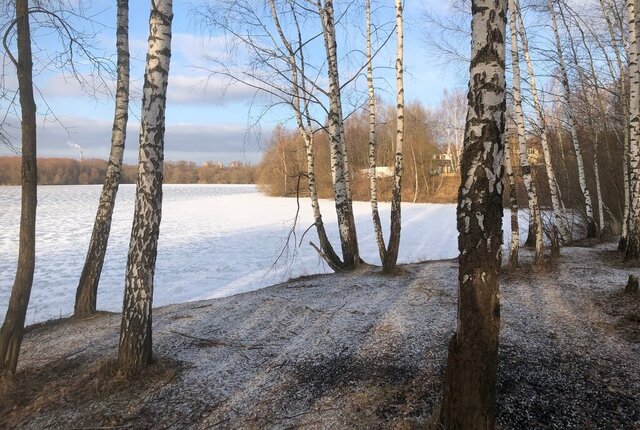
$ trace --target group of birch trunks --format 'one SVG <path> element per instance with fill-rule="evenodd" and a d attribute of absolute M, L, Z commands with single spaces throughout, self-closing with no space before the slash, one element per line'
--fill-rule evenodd
<path fill-rule="evenodd" d="M 161 215 L 166 95 L 171 47 L 172 0 L 151 1 L 149 21 L 149 39 L 143 90 L 139 152 L 139 159 L 134 220 L 126 270 L 124 305 L 118 359 L 119 369 L 126 373 L 140 369 L 151 363 L 151 308 L 153 292 L 153 280 Z M 57 28 L 70 38 L 73 34 L 68 21 L 63 20 L 52 4 L 30 6 L 28 0 L 16 0 L 15 5 L 15 18 L 6 26 L 5 43 L 13 27 L 17 27 L 17 59 L 6 49 L 17 71 L 22 119 L 22 203 L 19 254 L 17 272 L 6 316 L 0 331 L 0 386 L 12 380 L 17 368 L 20 349 L 23 340 L 25 319 L 32 285 L 35 260 L 35 232 L 37 189 L 36 135 L 36 107 L 34 99 L 32 40 L 30 25 L 33 15 L 41 14 L 54 17 Z M 108 167 L 84 268 L 80 276 L 75 305 L 75 316 L 81 318 L 89 316 L 96 312 L 96 294 L 105 255 L 117 190 L 120 182 L 129 106 L 129 15 L 128 0 L 118 0 L 116 34 L 117 62 L 117 78 L 111 148 Z M 71 48 L 76 41 L 71 39 Z"/>
<path fill-rule="evenodd" d="M 635 1 L 599 0 L 576 12 L 571 3 L 562 0 L 547 0 L 530 16 L 547 21 L 544 46 L 531 47 L 523 10 L 518 0 L 508 0 L 508 23 L 511 57 L 511 112 L 506 141 L 509 150 L 506 159 L 506 185 L 512 196 L 519 194 L 516 183 L 523 183 L 526 194 L 529 218 L 529 233 L 526 243 L 535 247 L 534 263 L 542 262 L 544 235 L 549 239 L 552 255 L 557 254 L 561 245 L 580 239 L 619 235 L 619 249 L 629 258 L 638 258 L 638 184 L 638 106 L 637 27 L 635 15 L 638 6 Z M 511 221 L 510 263 L 518 265 L 518 218 L 513 214 Z M 547 89 L 540 86 L 539 75 L 551 72 Z M 527 155 L 540 149 L 543 154 L 542 161 L 533 160 Z M 509 204 L 513 212 L 518 210 L 518 200 L 511 197 Z M 533 59 L 536 50 L 544 60 L 542 66 Z M 522 59 L 526 66 L 526 76 L 521 73 Z M 551 206 L 544 210 L 543 200 Z"/>
<path fill-rule="evenodd" d="M 285 79 L 286 87 L 271 91 L 283 98 L 292 109 L 307 153 L 307 178 L 319 241 L 318 252 L 334 270 L 351 270 L 361 263 L 353 211 L 345 133 L 334 5 L 331 0 L 311 4 L 310 14 L 319 22 L 319 34 L 311 35 L 311 41 L 321 36 L 326 54 L 325 65 L 327 88 L 321 88 L 316 79 L 307 76 L 303 32 L 307 36 L 299 20 L 308 19 L 309 8 L 271 0 L 265 19 L 270 19 L 271 41 L 280 40 L 272 59 L 280 68 L 276 69 Z M 118 367 L 123 373 L 136 372 L 152 362 L 152 309 L 153 285 L 162 203 L 165 114 L 171 47 L 172 0 L 151 1 L 148 48 L 144 79 L 135 210 L 126 269 L 123 314 L 118 356 Z M 36 170 L 35 163 L 35 108 L 33 90 L 29 21 L 33 11 L 24 0 L 16 2 L 14 25 L 18 27 L 18 60 L 13 60 L 19 75 L 23 125 L 23 210 L 19 265 L 11 300 L 0 336 L 0 364 L 3 377 L 11 378 L 16 370 L 33 276 L 35 237 Z M 96 294 L 108 240 L 112 215 L 121 172 L 128 116 L 129 76 L 128 1 L 118 0 L 117 39 L 118 52 L 116 102 L 109 164 L 86 260 L 77 291 L 74 316 L 81 318 L 96 313 Z M 384 272 L 395 272 L 400 240 L 400 206 L 403 160 L 402 148 L 404 129 L 403 50 L 403 2 L 395 0 L 395 33 L 397 37 L 396 73 L 397 103 L 391 225 L 388 242 L 385 246 L 374 200 L 372 206 L 378 232 L 381 261 Z M 326 98 L 324 128 L 329 138 L 333 191 L 339 230 L 341 256 L 335 251 L 325 232 L 315 188 L 313 143 L 315 123 L 321 123 L 310 113 L 319 96 Z M 370 103 L 376 104 L 371 74 L 373 57 L 370 34 L 367 39 Z M 254 44 L 253 39 L 222 25 L 261 57 L 266 51 Z M 205 13 L 211 12 L 213 24 L 221 26 L 215 19 L 226 6 L 203 3 Z M 273 82 L 266 79 L 258 89 L 268 92 Z M 367 0 L 367 31 L 371 32 L 370 4 Z M 372 192 L 375 197 L 375 163 L 371 168 Z M 226 4 L 229 12 L 239 10 L 237 2 Z M 244 10 L 237 17 L 253 26 Z M 259 20 L 256 28 L 269 31 Z M 280 21 L 287 18 L 286 32 Z M 241 73 L 236 82 L 243 83 Z M 371 144 L 375 152 L 374 133 Z M 371 123 L 375 126 L 374 110 Z"/>

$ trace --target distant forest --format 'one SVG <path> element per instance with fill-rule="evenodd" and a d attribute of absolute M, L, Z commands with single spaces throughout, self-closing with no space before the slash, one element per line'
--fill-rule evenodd
<path fill-rule="evenodd" d="M 206 162 L 201 165 L 186 161 L 169 162 L 164 161 L 164 183 L 181 184 L 255 184 L 256 166 L 235 161 L 226 166 L 218 162 Z M 43 185 L 72 185 L 103 184 L 105 176 L 108 160 L 96 159 L 79 160 L 68 158 L 38 158 L 38 184 Z M 20 170 L 21 162 L 19 157 L 0 157 L 0 185 L 20 185 Z M 123 165 L 121 183 L 135 183 L 137 174 L 137 165 Z"/>
<path fill-rule="evenodd" d="M 406 130 L 404 136 L 405 154 L 404 175 L 402 190 L 402 200 L 412 202 L 455 203 L 460 179 L 458 171 L 457 149 L 440 143 L 450 136 L 442 135 L 438 120 L 446 116 L 440 111 L 431 111 L 418 102 L 405 105 L 405 118 Z M 261 190 L 270 196 L 308 196 L 307 173 L 307 159 L 300 131 L 281 126 L 276 127 L 267 143 L 262 159 L 258 165 L 256 182 Z M 363 108 L 351 114 L 345 122 L 345 139 L 349 157 L 350 188 L 354 200 L 366 201 L 370 200 L 369 157 L 369 112 Z M 376 152 L 378 197 L 382 202 L 391 200 L 395 134 L 395 106 L 378 100 L 378 118 L 376 128 L 377 147 Z M 314 137 L 315 171 L 318 194 L 320 198 L 333 198 L 333 191 L 331 171 L 331 158 L 328 133 L 324 130 L 318 130 Z M 444 159 L 438 160 L 437 154 Z"/>

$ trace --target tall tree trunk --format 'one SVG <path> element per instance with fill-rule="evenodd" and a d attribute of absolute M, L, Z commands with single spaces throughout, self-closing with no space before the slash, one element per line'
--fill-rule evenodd
<path fill-rule="evenodd" d="M 85 317 L 95 312 L 98 286 L 105 257 L 117 193 L 120 181 L 123 157 L 125 145 L 129 103 L 129 73 L 130 75 L 128 28 L 128 0 L 118 0 L 117 9 L 117 19 L 116 42 L 118 59 L 117 64 L 118 73 L 116 86 L 115 111 L 113 123 L 109 161 L 89 246 L 76 294 L 74 313 L 75 317 Z"/>
<path fill-rule="evenodd" d="M 413 203 L 416 203 L 418 198 L 419 192 L 419 180 L 417 159 L 415 154 L 415 150 L 412 144 L 411 148 L 412 159 L 413 163 L 414 177 L 414 192 Z"/>
<path fill-rule="evenodd" d="M 282 141 L 282 156 L 284 183 L 283 182 L 284 190 L 284 195 L 288 197 L 288 171 L 286 157 L 286 142 Z"/>
<path fill-rule="evenodd" d="M 149 25 L 150 29 L 142 102 L 138 176 L 137 181 L 135 209 L 126 272 L 124 302 L 118 354 L 118 368 L 124 372 L 137 372 L 150 363 L 152 358 L 152 312 L 153 282 L 161 217 L 166 95 L 170 63 L 171 45 L 172 0 L 153 0 L 151 7 Z"/>
<path fill-rule="evenodd" d="M 622 252 L 626 250 L 628 223 L 630 207 L 629 164 L 629 152 L 630 128 L 629 123 L 630 119 L 629 108 L 629 98 L 624 75 L 624 68 L 622 58 L 611 19 L 609 15 L 609 7 L 606 6 L 604 0 L 599 0 L 602 12 L 606 22 L 609 33 L 611 45 L 614 50 L 619 72 L 620 89 L 623 106 L 624 129 L 623 138 L 623 152 L 622 156 L 623 162 L 623 183 L 624 201 L 622 221 L 622 229 L 619 241 L 618 250 Z M 612 79 L 615 79 L 615 74 L 611 71 Z"/>
<path fill-rule="evenodd" d="M 459 237 L 459 277 L 457 330 L 450 341 L 444 387 L 443 402 L 439 419 L 441 425 L 448 430 L 495 429 L 496 407 L 496 381 L 500 319 L 498 278 L 501 264 L 503 209 L 502 205 L 505 116 L 505 54 L 506 0 L 472 0 L 472 46 L 465 143 L 461 166 L 462 175 L 458 198 L 457 214 Z"/>
<path fill-rule="evenodd" d="M 626 252 L 628 237 L 628 231 L 630 215 L 631 201 L 630 170 L 630 125 L 629 120 L 630 116 L 629 111 L 629 100 L 624 101 L 625 108 L 623 114 L 625 117 L 625 131 L 623 147 L 623 175 L 624 197 L 624 204 L 622 224 L 622 231 L 619 239 L 618 248 L 619 252 Z M 623 76 L 620 80 L 624 80 Z"/>
<path fill-rule="evenodd" d="M 327 236 L 320 209 L 315 172 L 314 137 L 311 125 L 307 98 L 304 53 L 302 49 L 297 51 L 300 58 L 300 66 L 298 67 L 296 52 L 284 33 L 278 17 L 274 0 L 270 0 L 269 4 L 273 20 L 279 35 L 287 50 L 291 72 L 291 81 L 293 93 L 293 107 L 297 125 L 304 142 L 307 164 L 307 172 L 308 186 L 316 231 L 318 235 L 321 256 L 334 271 L 340 270 L 344 265 L 336 253 Z M 299 47 L 303 43 L 300 29 L 296 14 L 292 10 L 292 15 L 296 27 Z M 304 119 L 306 117 L 306 125 Z"/>
<path fill-rule="evenodd" d="M 598 133 L 598 129 L 594 129 L 594 134 L 595 138 L 594 145 L 593 161 L 594 165 L 594 172 L 596 183 L 596 188 L 598 203 L 598 232 L 601 237 L 605 228 L 604 217 L 604 206 L 601 183 L 599 165 Z"/>
<path fill-rule="evenodd" d="M 518 34 L 516 24 L 516 12 L 514 0 L 509 0 L 509 22 L 510 30 L 512 75 L 514 106 L 518 144 L 518 150 L 521 169 L 524 185 L 528 196 L 529 218 L 530 216 L 528 239 L 532 238 L 532 243 L 535 247 L 534 264 L 540 264 L 544 261 L 543 254 L 543 235 L 541 213 L 538 201 L 537 189 L 532 170 L 529 162 L 526 141 L 524 117 L 522 103 L 520 64 L 518 49 Z"/>
<path fill-rule="evenodd" d="M 33 71 L 28 0 L 15 0 L 18 57 L 17 61 L 11 56 L 17 70 L 21 111 L 21 133 L 22 153 L 21 176 L 22 192 L 18 260 L 16 274 L 5 319 L 0 330 L 0 378 L 11 377 L 16 371 L 20 349 L 24 333 L 24 326 L 33 280 L 35 261 L 36 208 L 37 204 L 36 107 L 33 90 Z"/>
<path fill-rule="evenodd" d="M 605 108 L 600 96 L 598 75 L 595 69 L 594 63 L 584 32 L 580 29 L 583 44 L 587 50 L 592 81 L 597 103 L 599 110 L 601 124 L 596 124 L 589 99 L 588 84 L 587 79 L 579 63 L 578 53 L 568 24 L 565 15 L 561 1 L 559 7 L 560 16 L 567 33 L 570 47 L 575 66 L 577 70 L 581 89 L 584 94 L 585 100 L 585 110 L 588 123 L 594 135 L 594 149 L 593 153 L 594 171 L 598 204 L 598 223 L 596 227 L 596 231 L 597 235 L 601 235 L 604 229 L 604 206 L 602 198 L 602 189 L 600 180 L 599 153 L 599 127 L 604 129 L 605 140 L 608 133 L 608 128 Z"/>
<path fill-rule="evenodd" d="M 376 134 L 375 130 L 376 122 L 376 111 L 375 94 L 373 78 L 371 31 L 371 9 L 370 0 L 366 0 L 366 36 L 367 74 L 367 78 L 369 102 L 369 134 L 368 147 L 370 190 L 370 197 L 372 213 L 372 220 L 379 254 L 382 265 L 386 259 L 386 248 L 379 214 L 377 190 L 376 159 Z"/>
<path fill-rule="evenodd" d="M 554 169 L 552 164 L 550 150 L 548 142 L 548 133 L 546 121 L 543 108 L 538 96 L 535 71 L 533 65 L 529 52 L 528 41 L 520 10 L 519 0 L 514 1 L 517 23 L 517 29 L 521 39 L 524 58 L 527 65 L 530 86 L 535 110 L 540 124 L 541 134 L 540 138 L 543 151 L 553 210 L 552 239 L 557 238 L 557 242 L 570 242 L 572 237 L 569 230 L 559 194 L 559 188 Z M 556 248 L 560 245 L 556 242 L 555 246 Z"/>
<path fill-rule="evenodd" d="M 308 187 L 310 195 L 310 199 L 314 218 L 314 223 L 318 236 L 320 247 L 321 255 L 334 272 L 343 269 L 343 264 L 339 257 L 335 252 L 327 235 L 320 210 L 315 172 L 315 159 L 313 145 L 313 134 L 302 132 L 307 161 L 307 169 Z"/>
<path fill-rule="evenodd" d="M 621 139 L 617 130 L 612 130 L 617 139 L 610 139 L 611 132 L 606 109 L 604 99 L 600 90 L 601 86 L 599 74 L 596 70 L 595 62 L 593 56 L 592 50 L 589 46 L 585 33 L 580 26 L 576 26 L 580 33 L 583 45 L 586 49 L 597 100 L 600 117 L 603 122 L 604 128 L 604 133 L 603 140 L 606 157 L 602 170 L 614 172 L 613 181 L 616 192 L 616 204 L 619 210 L 620 218 L 624 218 L 624 214 L 626 209 L 624 204 L 626 190 L 624 189 L 625 177 L 624 170 L 626 167 L 624 148 L 624 140 L 628 140 L 628 128 L 626 125 L 628 118 L 626 102 L 627 98 L 626 91 L 626 85 L 623 79 L 619 79 L 624 75 L 620 74 L 616 74 L 615 68 L 608 54 L 607 50 L 596 35 L 593 37 L 603 54 L 606 65 L 607 63 L 612 82 L 620 82 L 620 98 L 622 102 L 623 110 L 623 138 Z M 621 190 L 619 185 L 618 176 L 619 171 L 615 167 L 614 153 L 617 153 L 623 161 L 623 171 L 620 179 L 623 184 L 623 189 Z M 616 57 L 619 53 L 616 40 L 612 41 Z M 591 28 L 587 27 L 591 34 L 595 34 Z"/>
<path fill-rule="evenodd" d="M 509 254 L 509 263 L 511 267 L 518 267 L 520 239 L 519 234 L 518 207 L 516 191 L 516 181 L 514 171 L 514 166 L 515 164 L 511 156 L 511 140 L 507 138 L 504 150 L 504 162 L 506 174 L 506 181 L 508 184 L 509 192 L 511 231 L 511 236 Z"/>
<path fill-rule="evenodd" d="M 630 78 L 629 115 L 629 173 L 630 195 L 630 211 L 628 219 L 627 243 L 625 255 L 627 259 L 640 259 L 640 167 L 639 163 L 640 159 L 639 137 L 640 129 L 640 72 L 638 62 L 638 32 L 636 20 L 637 9 L 635 0 L 628 0 L 627 4 L 629 24 L 629 74 Z"/>
<path fill-rule="evenodd" d="M 580 143 L 578 139 L 577 130 L 575 124 L 575 115 L 571 98 L 571 90 L 565 65 L 563 52 L 558 29 L 554 4 L 554 0 L 548 0 L 548 4 L 556 47 L 558 63 L 560 71 L 560 79 L 563 89 L 564 106 L 571 135 L 577 163 L 579 183 L 584 197 L 586 219 L 587 225 L 587 237 L 592 238 L 597 236 L 597 229 L 594 217 L 592 200 L 590 194 L 586 181 L 582 152 Z"/>
<path fill-rule="evenodd" d="M 320 13 L 326 52 L 329 86 L 329 100 L 330 106 L 328 131 L 330 143 L 332 177 L 335 203 L 342 249 L 344 268 L 355 268 L 360 262 L 356 230 L 349 185 L 349 176 L 347 152 L 344 136 L 344 122 L 341 101 L 341 88 L 339 82 L 337 47 L 335 32 L 333 0 L 326 0 L 323 5 L 318 1 L 317 6 Z"/>
<path fill-rule="evenodd" d="M 396 0 L 396 18 L 397 40 L 396 75 L 397 97 L 397 117 L 395 141 L 394 173 L 392 191 L 390 233 L 388 245 L 383 266 L 383 272 L 387 273 L 391 273 L 395 272 L 399 248 L 401 229 L 401 200 L 403 165 L 404 119 L 404 99 L 403 74 L 403 0 Z"/>

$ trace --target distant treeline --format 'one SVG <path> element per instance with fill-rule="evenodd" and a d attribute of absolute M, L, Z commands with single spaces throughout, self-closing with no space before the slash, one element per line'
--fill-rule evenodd
<path fill-rule="evenodd" d="M 164 183 L 193 184 L 197 183 L 208 184 L 236 184 L 255 183 L 256 167 L 252 165 L 237 162 L 233 162 L 226 166 L 217 162 L 206 162 L 201 165 L 191 162 L 184 161 L 170 162 L 164 162 Z M 38 158 L 38 184 L 43 185 L 71 185 L 102 184 L 106 173 L 107 160 L 95 159 L 79 160 L 67 158 Z M 0 157 L 0 185 L 20 185 L 20 170 L 21 162 L 19 157 Z M 121 183 L 135 183 L 137 175 L 137 165 L 123 165 Z"/>
<path fill-rule="evenodd" d="M 404 161 L 404 175 L 402 189 L 402 200 L 412 202 L 432 202 L 447 203 L 455 201 L 460 180 L 451 160 L 437 160 L 447 150 L 437 143 L 434 114 L 419 103 L 410 103 L 405 108 Z M 296 130 L 278 126 L 274 130 L 258 166 L 257 183 L 262 191 L 273 196 L 285 196 L 308 195 L 306 175 L 307 167 L 306 155 L 300 133 Z M 370 196 L 368 145 L 369 133 L 369 114 L 363 109 L 353 113 L 345 123 L 345 133 L 348 152 L 352 195 L 354 200 L 368 200 Z M 382 202 L 391 198 L 392 168 L 394 162 L 395 116 L 395 106 L 379 102 L 377 133 L 378 196 Z M 333 197 L 329 143 L 326 131 L 318 130 L 314 138 L 315 168 L 319 196 L 324 199 Z"/>

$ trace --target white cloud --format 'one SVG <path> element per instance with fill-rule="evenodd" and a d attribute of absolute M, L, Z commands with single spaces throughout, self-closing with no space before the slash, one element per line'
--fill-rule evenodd
<path fill-rule="evenodd" d="M 220 76 L 213 76 L 203 73 L 197 74 L 170 74 L 167 98 L 170 105 L 200 105 L 204 104 L 217 105 L 224 105 L 230 103 L 249 103 L 255 98 L 256 90 L 246 85 L 238 83 L 232 83 Z M 85 100 L 93 95 L 99 102 L 111 103 L 115 91 L 115 81 L 99 81 L 88 75 L 80 75 L 80 80 L 61 74 L 51 76 L 42 84 L 38 86 L 42 95 L 48 101 L 53 101 L 57 98 L 79 98 Z M 131 80 L 130 87 L 132 103 L 139 103 L 142 92 L 142 79 Z"/>
<path fill-rule="evenodd" d="M 185 123 L 168 123 L 165 129 L 165 151 L 167 160 L 187 160 L 199 162 L 210 160 L 228 162 L 234 160 L 256 162 L 259 158 L 261 150 L 256 138 L 248 135 L 244 126 L 237 124 L 214 124 L 208 125 Z M 70 146 L 69 141 L 80 146 L 86 158 L 108 158 L 112 125 L 110 121 L 93 119 L 82 117 L 64 117 L 60 119 L 64 127 L 58 123 L 45 122 L 40 117 L 37 131 L 38 139 L 38 155 L 44 157 L 78 157 L 78 151 Z M 139 135 L 139 124 L 132 117 L 127 130 L 127 138 L 125 154 L 125 162 L 132 163 L 136 161 Z M 8 148 L 0 145 L 0 155 L 14 155 Z M 19 133 L 17 128 L 11 128 L 15 130 L 12 141 L 18 143 Z"/>

